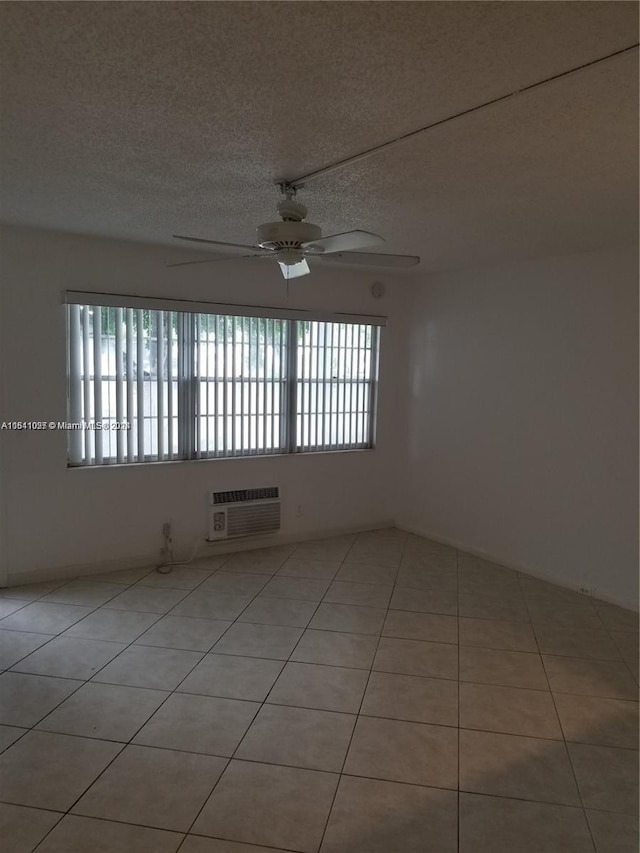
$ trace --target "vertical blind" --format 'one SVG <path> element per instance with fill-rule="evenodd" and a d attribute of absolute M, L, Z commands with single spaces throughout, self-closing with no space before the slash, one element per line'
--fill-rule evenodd
<path fill-rule="evenodd" d="M 69 383 L 69 465 L 78 466 L 240 456 L 368 448 L 374 445 L 379 338 L 379 325 L 325 320 L 296 319 L 175 310 L 72 303 L 68 305 Z"/>

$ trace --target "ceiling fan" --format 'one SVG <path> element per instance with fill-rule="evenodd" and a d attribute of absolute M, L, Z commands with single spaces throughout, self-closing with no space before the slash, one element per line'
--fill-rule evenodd
<path fill-rule="evenodd" d="M 294 198 L 298 187 L 283 182 L 280 187 L 285 197 L 279 202 L 277 209 L 282 221 L 264 223 L 256 229 L 256 245 L 248 245 L 222 242 L 195 237 L 173 235 L 176 239 L 213 245 L 229 256 L 169 264 L 172 267 L 228 260 L 235 256 L 238 260 L 256 258 L 273 258 L 278 262 L 284 278 L 288 280 L 310 274 L 309 261 L 324 261 L 390 268 L 410 267 L 420 262 L 419 256 L 371 253 L 357 251 L 385 243 L 383 238 L 371 232 L 355 230 L 324 237 L 319 226 L 305 221 L 308 209 Z"/>

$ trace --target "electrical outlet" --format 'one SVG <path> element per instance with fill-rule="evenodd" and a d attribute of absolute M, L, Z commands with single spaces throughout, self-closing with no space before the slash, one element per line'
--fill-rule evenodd
<path fill-rule="evenodd" d="M 165 522 L 162 526 L 162 534 L 165 539 L 167 539 L 171 537 L 171 525 L 169 522 Z"/>
<path fill-rule="evenodd" d="M 581 587 L 579 591 L 580 591 L 581 594 L 592 597 L 594 595 L 595 589 L 594 587 Z"/>
<path fill-rule="evenodd" d="M 303 505 L 298 503 L 296 513 L 297 518 L 298 517 L 302 517 L 304 514 L 303 509 Z"/>

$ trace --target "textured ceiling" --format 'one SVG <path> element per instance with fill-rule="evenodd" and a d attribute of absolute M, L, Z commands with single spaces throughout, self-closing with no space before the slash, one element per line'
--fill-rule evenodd
<path fill-rule="evenodd" d="M 275 217 L 275 178 L 296 177 L 425 125 L 624 48 L 637 41 L 638 6 L 628 2 L 209 2 L 1 3 L 2 217 L 7 222 L 175 245 L 172 233 L 251 243 L 256 224 Z M 420 254 L 426 271 L 622 244 L 637 238 L 638 53 L 632 51 L 425 133 L 388 151 L 309 183 L 300 196 L 326 234 L 357 227 L 379 232 L 388 239 L 384 250 Z"/>

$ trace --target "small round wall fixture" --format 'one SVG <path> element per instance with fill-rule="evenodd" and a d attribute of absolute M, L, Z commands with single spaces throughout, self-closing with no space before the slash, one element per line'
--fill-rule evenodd
<path fill-rule="evenodd" d="M 374 282 L 371 287 L 371 293 L 374 298 L 382 298 L 385 294 L 385 289 L 384 285 L 380 282 Z"/>

